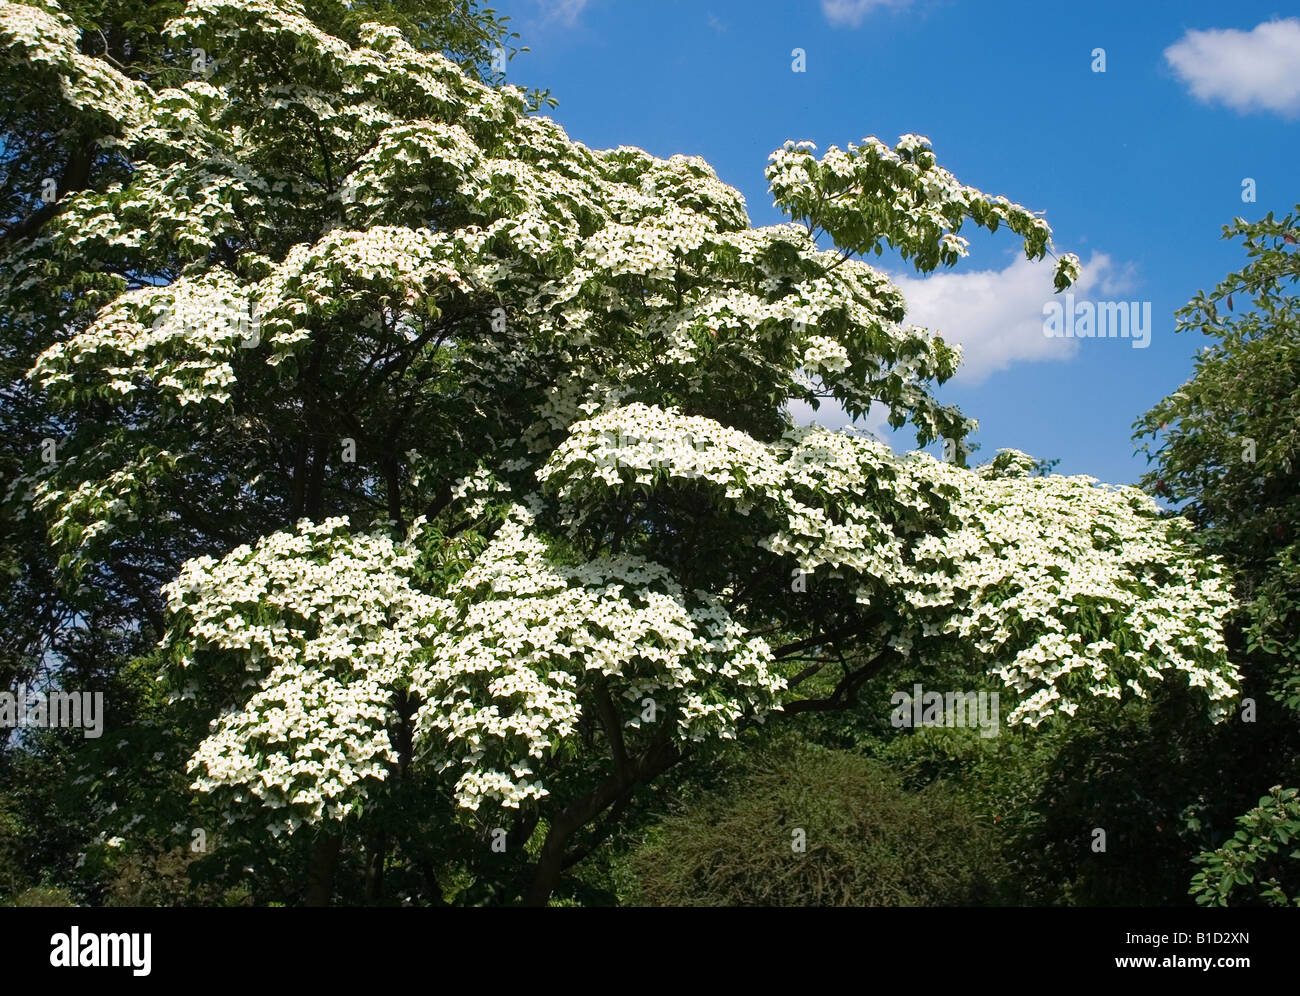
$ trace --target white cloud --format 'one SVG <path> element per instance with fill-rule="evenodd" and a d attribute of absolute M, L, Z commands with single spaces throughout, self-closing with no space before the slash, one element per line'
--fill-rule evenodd
<path fill-rule="evenodd" d="M 1197 98 L 1205 102 L 1219 101 L 1238 111 L 1269 110 L 1288 116 L 1300 115 L 1300 18 L 1263 22 L 1249 32 L 1233 29 L 1189 30 L 1180 40 L 1164 51 L 1166 61 Z"/>
<path fill-rule="evenodd" d="M 549 19 L 557 20 L 571 26 L 575 24 L 579 16 L 587 4 L 589 0 L 536 0 L 539 4 Z"/>
<path fill-rule="evenodd" d="M 821 8 L 824 15 L 831 24 L 836 26 L 859 27 L 869 13 L 878 8 L 891 7 L 902 7 L 908 5 L 912 0 L 821 0 Z"/>
<path fill-rule="evenodd" d="M 816 411 L 805 401 L 789 401 L 790 412 L 797 424 L 816 424 L 828 429 L 837 430 L 850 426 L 853 422 L 840 403 L 834 399 L 823 400 Z M 856 429 L 882 442 L 888 442 L 888 434 L 892 431 L 887 423 L 890 409 L 880 402 L 874 402 L 866 416 L 855 425 Z"/>
<path fill-rule="evenodd" d="M 1043 333 L 1043 306 L 1053 298 L 1053 259 L 1032 262 L 1021 256 L 1004 269 L 936 274 L 924 278 L 890 275 L 903 293 L 908 305 L 907 321 L 924 327 L 963 347 L 963 362 L 953 380 L 977 385 L 990 375 L 1017 362 L 1067 360 L 1076 354 L 1080 340 L 1072 338 L 1050 338 Z M 1069 290 L 1080 300 L 1094 290 L 1103 295 L 1118 294 L 1132 286 L 1132 267 L 1116 265 L 1107 255 L 1095 252 L 1083 266 L 1080 278 Z"/>
<path fill-rule="evenodd" d="M 1080 339 L 1046 337 L 1043 332 L 1043 306 L 1053 298 L 1053 259 L 1033 262 L 1021 256 L 1003 270 L 937 274 L 922 278 L 889 274 L 905 295 L 908 307 L 907 321 L 940 333 L 946 341 L 963 345 L 963 362 L 954 380 L 976 385 L 992 373 L 1022 361 L 1068 360 L 1076 354 Z M 1080 277 L 1069 290 L 1079 300 L 1111 297 L 1131 290 L 1135 284 L 1132 264 L 1117 265 L 1107 254 L 1095 253 L 1083 264 Z M 797 424 L 817 424 L 837 431 L 853 423 L 838 401 L 826 398 L 815 412 L 807 402 L 791 401 L 788 407 Z M 883 442 L 890 443 L 889 408 L 877 401 L 854 428 Z"/>

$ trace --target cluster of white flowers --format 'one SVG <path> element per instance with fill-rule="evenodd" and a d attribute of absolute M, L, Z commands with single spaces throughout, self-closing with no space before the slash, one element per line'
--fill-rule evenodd
<path fill-rule="evenodd" d="M 460 805 L 474 810 L 490 799 L 510 808 L 548 793 L 541 778 L 530 776 L 570 738 L 598 679 L 616 704 L 623 703 L 618 719 L 629 731 L 642 727 L 643 701 L 653 701 L 658 723 L 671 724 L 676 737 L 688 740 L 733 735 L 741 715 L 758 715 L 773 706 L 784 681 L 771 669 L 771 652 L 764 640 L 748 637 L 715 596 L 703 591 L 683 592 L 663 567 L 636 556 L 605 557 L 573 567 L 549 565 L 544 543 L 530 531 L 532 512 L 518 504 L 482 555 L 447 594 L 457 607 L 455 616 L 433 641 L 431 652 L 416 669 L 412 685 L 426 700 L 417 717 L 417 728 L 437 769 L 459 773 L 454 789 Z"/>
<path fill-rule="evenodd" d="M 114 528 L 120 522 L 134 520 L 138 514 L 140 494 L 149 490 L 153 483 L 170 475 L 180 465 L 189 461 L 193 454 L 161 448 L 146 442 L 137 447 L 131 459 L 102 475 L 88 476 L 68 488 L 60 487 L 60 478 L 53 472 L 56 465 L 32 479 L 17 479 L 12 486 L 30 482 L 30 494 L 36 509 L 53 511 L 56 515 L 48 528 L 51 542 L 70 551 L 69 565 L 79 570 L 94 561 L 97 546 L 111 541 Z M 91 453 L 86 462 L 93 463 L 99 454 Z"/>
<path fill-rule="evenodd" d="M 1005 453 L 990 467 L 975 472 L 940 463 L 922 452 L 896 457 L 885 444 L 812 426 L 792 431 L 779 444 L 765 444 L 705 419 L 635 404 L 578 424 L 539 475 L 570 506 L 575 523 L 627 480 L 648 481 L 656 470 L 668 477 L 718 482 L 741 509 L 760 506 L 782 526 L 758 544 L 809 573 L 825 566 L 858 584 L 858 600 L 869 607 L 890 593 L 907 592 L 906 605 L 892 621 L 894 645 L 922 662 L 957 655 L 989 661 L 991 670 L 1021 699 L 1008 721 L 1035 724 L 1056 712 L 1073 713 L 1082 696 L 1118 696 L 1124 686 L 1141 695 L 1166 674 L 1182 672 L 1189 684 L 1205 688 L 1212 711 L 1220 716 L 1235 693 L 1236 674 L 1226 658 L 1221 625 L 1232 603 L 1221 564 L 1199 559 L 1176 522 L 1163 521 L 1155 503 L 1134 488 L 1106 489 L 1087 477 L 1029 477 L 1032 462 L 1022 454 Z M 933 522 L 924 530 L 908 523 Z"/>
<path fill-rule="evenodd" d="M 808 369 L 818 369 L 827 373 L 836 373 L 848 368 L 850 361 L 847 351 L 842 343 L 824 336 L 811 336 L 802 361 L 804 367 Z"/>
<path fill-rule="evenodd" d="M 278 831 L 325 818 L 340 819 L 364 799 L 367 785 L 387 777 L 387 765 L 397 761 L 387 733 L 394 721 L 392 698 L 398 679 L 409 673 L 411 657 L 432 639 L 448 606 L 443 600 L 413 589 L 407 579 L 417 551 L 382 534 L 351 535 L 342 517 L 267 536 L 253 548 L 242 546 L 218 561 L 206 556 L 187 562 L 178 578 L 163 589 L 175 624 L 166 641 L 173 647 L 175 663 L 166 675 L 175 698 L 200 698 L 223 709 L 189 764 L 196 790 L 221 794 L 233 822 L 238 804 L 252 800 L 274 812 L 270 826 Z"/>
<path fill-rule="evenodd" d="M 42 356 L 32 376 L 70 400 L 95 393 L 116 404 L 149 387 L 176 405 L 227 404 L 242 365 L 258 359 L 274 367 L 311 341 L 322 317 L 349 305 L 386 308 L 395 323 L 435 302 L 488 290 L 509 301 L 510 334 L 471 339 L 457 354 L 471 404 L 489 402 L 530 367 L 528 351 L 542 346 L 530 329 L 576 352 L 566 371 L 541 370 L 552 386 L 525 438 L 534 453 L 551 449 L 594 398 L 604 409 L 622 404 L 637 361 L 627 351 L 628 329 L 639 324 L 649 363 L 677 365 L 686 392 L 703 392 L 708 379 L 733 370 L 775 396 L 828 388 L 853 412 L 880 400 L 907 413 L 929 437 L 945 430 L 944 413 L 923 386 L 927 378 L 949 376 L 957 355 L 912 327 L 899 326 L 903 299 L 882 274 L 854 260 L 816 276 L 829 260 L 796 224 L 750 231 L 742 197 L 696 157 L 660 159 L 628 147 L 595 154 L 569 139 L 553 121 L 525 114 L 521 94 L 477 85 L 438 53 L 417 52 L 389 27 L 367 26 L 356 49 L 321 32 L 290 2 L 192 4 L 167 30 L 179 47 L 229 53 L 216 77 L 160 90 L 144 108 L 148 147 L 160 150 L 158 160 L 141 162 L 130 186 L 115 197 L 79 196 L 46 237 L 73 247 L 190 258 L 189 274 L 166 287 L 124 294 L 90 325 Z M 344 182 L 325 198 L 345 222 L 275 259 L 247 260 L 245 283 L 210 265 L 215 239 L 275 241 L 277 214 L 297 216 L 318 193 L 295 178 L 264 177 L 268 151 L 305 115 L 332 139 Z M 288 39 L 303 62 L 294 82 L 276 86 L 243 75 L 264 50 L 282 55 Z M 455 199 L 469 224 L 447 232 L 426 228 L 432 199 Z M 726 342 L 726 350 L 700 351 L 705 333 Z M 872 353 L 874 371 L 863 379 L 863 351 Z M 169 315 L 155 327 L 160 301 Z"/>
<path fill-rule="evenodd" d="M 97 138 L 106 146 L 117 144 L 128 145 L 136 136 L 148 118 L 151 101 L 148 87 L 114 70 L 102 60 L 83 54 L 80 44 L 80 32 L 68 16 L 56 10 L 44 10 L 30 4 L 0 0 L 0 49 L 8 51 L 8 58 L 33 69 L 43 77 L 57 79 L 62 99 L 80 112 L 92 114 L 103 128 Z"/>
<path fill-rule="evenodd" d="M 683 592 L 663 567 L 633 556 L 604 558 L 577 566 L 550 566 L 543 541 L 528 532 L 533 514 L 518 504 L 488 546 L 443 598 L 416 591 L 408 582 L 417 551 L 380 534 L 349 535 L 345 519 L 308 522 L 217 559 L 197 557 L 165 591 L 175 624 L 168 638 L 175 662 L 165 676 L 175 696 L 225 705 L 189 764 L 197 790 L 221 795 L 233 822 L 239 804 L 252 801 L 272 811 L 273 832 L 351 813 L 397 760 L 390 739 L 394 692 L 400 680 L 423 702 L 415 719 L 421 760 L 448 777 L 459 805 L 476 811 L 488 801 L 511 808 L 548 793 L 537 771 L 571 736 L 598 677 L 617 702 L 628 734 L 642 726 L 643 701 L 653 699 L 659 719 L 681 740 L 733 735 L 741 715 L 758 715 L 773 706 L 784 681 L 773 671 L 767 643 L 748 636 L 708 592 Z"/>
<path fill-rule="evenodd" d="M 123 294 L 101 312 L 89 327 L 69 341 L 56 343 L 38 357 L 31 376 L 44 387 L 59 393 L 70 393 L 100 384 L 108 394 L 125 398 L 150 385 L 173 397 L 177 405 L 227 402 L 234 373 L 229 361 L 234 352 L 255 333 L 254 305 L 233 279 L 220 270 L 192 279 L 182 278 L 166 288 L 147 287 Z"/>
<path fill-rule="evenodd" d="M 776 488 L 780 480 L 780 471 L 768 448 L 743 432 L 725 427 L 708 418 L 682 416 L 679 412 L 636 403 L 574 424 L 568 437 L 537 472 L 538 479 L 554 487 L 560 499 L 569 501 L 598 487 L 597 481 L 609 486 L 623 484 L 626 472 L 634 483 L 649 484 L 658 470 L 673 478 L 705 480 L 721 486 L 728 498 L 738 498 L 751 489 Z"/>
<path fill-rule="evenodd" d="M 473 518 L 482 514 L 494 497 L 501 495 L 510 495 L 510 489 L 496 478 L 487 468 L 479 467 L 471 474 L 459 480 L 452 488 L 451 497 L 457 500 L 471 499 L 463 504 L 469 517 Z"/>

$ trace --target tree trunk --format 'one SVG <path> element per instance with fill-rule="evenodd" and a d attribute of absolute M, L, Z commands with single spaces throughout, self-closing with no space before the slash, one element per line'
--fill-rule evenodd
<path fill-rule="evenodd" d="M 317 907 L 328 906 L 333 898 L 335 877 L 342 843 L 342 833 L 327 833 L 318 839 L 314 846 L 309 868 L 307 888 L 305 895 L 305 905 Z"/>
<path fill-rule="evenodd" d="M 386 833 L 382 830 L 377 830 L 371 836 L 368 845 L 364 903 L 368 906 L 381 905 L 383 894 L 384 873 L 386 858 L 387 846 Z"/>
<path fill-rule="evenodd" d="M 668 742 L 670 726 L 664 725 L 645 754 L 636 763 L 619 763 L 619 771 L 589 794 L 574 801 L 553 817 L 538 860 L 534 868 L 534 877 L 524 898 L 525 906 L 545 906 L 565 870 L 572 862 L 566 862 L 565 848 L 574 834 L 611 806 L 624 802 L 637 785 L 646 783 L 683 759 L 686 753 Z"/>
<path fill-rule="evenodd" d="M 534 876 L 524 900 L 524 905 L 531 907 L 545 907 L 564 870 L 564 848 L 572 831 L 566 825 L 562 815 L 549 829 L 535 869 Z"/>

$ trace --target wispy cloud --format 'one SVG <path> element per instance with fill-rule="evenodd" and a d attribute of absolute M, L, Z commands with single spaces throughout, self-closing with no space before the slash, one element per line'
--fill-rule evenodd
<path fill-rule="evenodd" d="M 587 5 L 588 0 L 536 0 L 548 19 L 555 20 L 571 26 L 575 24 L 579 16 Z"/>
<path fill-rule="evenodd" d="M 912 0 L 821 0 L 821 9 L 828 22 L 836 26 L 859 27 L 872 11 L 882 8 L 907 6 Z"/>
<path fill-rule="evenodd" d="M 1033 262 L 1021 256 L 1003 270 L 940 273 L 922 278 L 894 275 L 893 280 L 901 288 L 908 305 L 907 320 L 936 332 L 947 341 L 963 345 L 963 362 L 953 380 L 975 385 L 1015 363 L 1069 360 L 1079 349 L 1079 339 L 1047 337 L 1043 330 L 1043 306 L 1053 298 L 1053 260 Z M 1093 292 L 1106 296 L 1122 293 L 1132 286 L 1132 267 L 1118 265 L 1105 254 L 1095 253 L 1086 263 L 1071 292 L 1080 300 Z"/>
<path fill-rule="evenodd" d="M 1250 31 L 1232 29 L 1190 30 L 1177 42 L 1165 50 L 1164 55 L 1172 69 L 1198 99 L 1208 102 L 1219 101 L 1238 111 L 1268 110 L 1290 117 L 1300 115 L 1300 18 L 1263 22 Z"/>

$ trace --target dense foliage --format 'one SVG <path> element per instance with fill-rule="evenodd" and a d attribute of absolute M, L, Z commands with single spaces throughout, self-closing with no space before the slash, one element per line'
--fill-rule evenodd
<path fill-rule="evenodd" d="M 6 775 L 59 771 L 55 783 L 0 806 L 0 843 L 45 872 L 11 871 L 11 894 L 50 881 L 101 902 L 550 902 L 607 842 L 617 850 L 654 820 L 666 771 L 697 774 L 715 754 L 773 724 L 851 712 L 870 727 L 889 722 L 891 690 L 915 675 L 998 691 L 1017 734 L 1092 728 L 1175 693 L 1196 730 L 1232 714 L 1240 680 L 1222 633 L 1233 603 L 1223 562 L 1141 491 L 1058 474 L 1012 450 L 975 469 L 791 420 L 788 402 L 833 400 L 857 417 L 879 402 L 923 444 L 964 438 L 976 424 L 933 393 L 959 366 L 960 351 L 907 321 L 901 292 L 862 256 L 892 249 L 925 274 L 964 257 L 963 225 L 1012 231 L 1033 260 L 1049 252 L 1050 228 L 1031 210 L 959 183 L 919 135 L 816 151 L 791 141 L 771 155 L 766 177 L 790 223 L 752 229 L 741 197 L 698 158 L 585 148 L 539 112 L 544 96 L 504 84 L 487 68 L 505 27 L 469 5 L 197 1 L 124 10 L 108 32 L 94 6 L 0 2 L 0 83 L 16 117 L 0 293 L 7 392 L 5 598 L 20 608 L 3 644 L 6 680 L 108 689 L 115 711 L 101 742 L 43 733 L 5 750 Z M 812 810 L 806 818 L 827 839 L 786 879 L 645 884 L 658 899 L 764 901 L 976 902 L 984 898 L 984 851 L 957 847 L 971 814 L 955 788 L 899 785 L 875 760 L 808 749 L 789 762 L 794 786 L 746 781 L 764 801 L 715 802 L 650 834 L 659 841 L 724 811 L 758 835 L 818 780 L 870 792 L 879 807 Z M 937 806 L 935 879 L 916 878 L 900 850 L 923 816 Z M 1079 260 L 1065 253 L 1054 268 L 1057 291 L 1078 278 Z M 880 842 L 843 839 L 869 827 Z"/>
<path fill-rule="evenodd" d="M 858 754 L 806 746 L 752 757 L 753 771 L 729 784 L 724 795 L 709 797 L 662 821 L 633 859 L 641 891 L 636 900 L 649 905 L 911 906 L 916 905 L 971 905 L 990 901 L 998 861 L 989 829 L 956 798 L 950 787 L 937 781 L 918 793 L 903 790 L 898 775 L 881 762 Z"/>
<path fill-rule="evenodd" d="M 1245 692 L 1271 720 L 1257 731 L 1273 758 L 1253 776 L 1253 795 L 1269 791 L 1258 807 L 1241 817 L 1239 829 L 1227 843 L 1202 855 L 1193 888 L 1200 903 L 1223 903 L 1244 892 L 1283 904 L 1297 892 L 1293 882 L 1300 869 L 1300 852 L 1288 847 L 1293 789 L 1269 788 L 1273 776 L 1300 785 L 1300 754 L 1294 747 L 1300 709 L 1300 298 L 1296 297 L 1300 274 L 1300 205 L 1281 220 L 1270 214 L 1255 223 L 1238 218 L 1222 234 L 1241 242 L 1248 262 L 1207 293 L 1201 291 L 1178 315 L 1180 331 L 1199 331 L 1212 341 L 1198 352 L 1193 377 L 1136 423 L 1140 438 L 1159 439 L 1159 447 L 1149 451 L 1154 464 L 1143 483 L 1154 493 L 1168 498 L 1197 528 L 1197 541 L 1231 566 L 1242 605 L 1229 621 L 1229 634 L 1246 680 Z"/>

